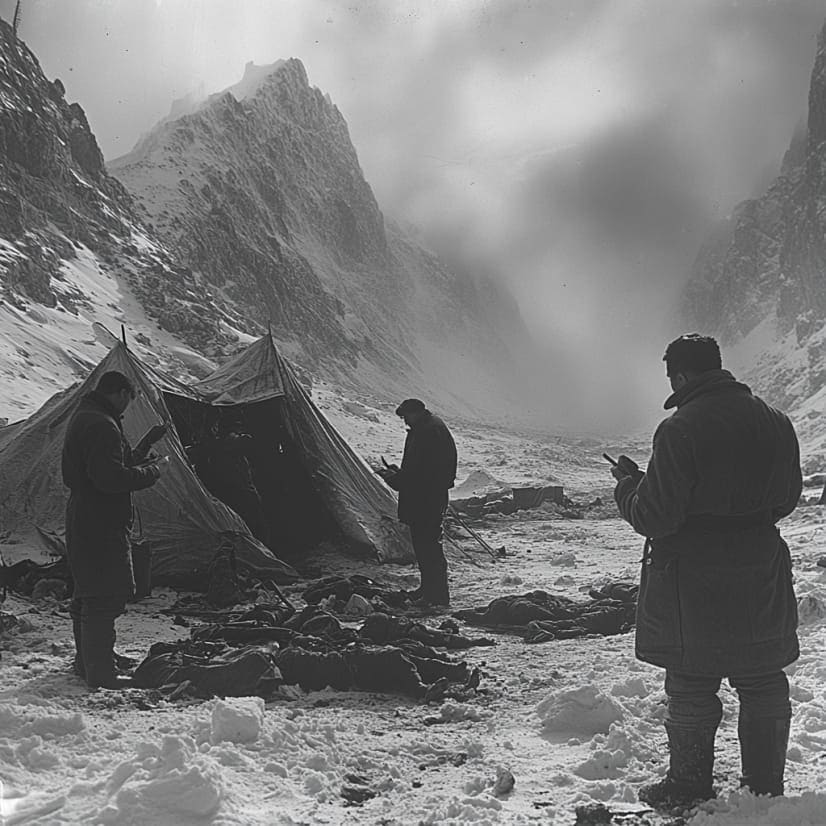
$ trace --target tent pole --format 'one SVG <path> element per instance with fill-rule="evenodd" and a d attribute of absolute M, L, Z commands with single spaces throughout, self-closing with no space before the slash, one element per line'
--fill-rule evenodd
<path fill-rule="evenodd" d="M 498 559 L 497 555 L 494 549 L 473 529 L 462 519 L 452 505 L 448 505 L 448 510 L 449 512 L 456 520 L 490 555 L 494 560 Z"/>
<path fill-rule="evenodd" d="M 463 548 L 453 539 L 445 534 L 444 538 L 447 543 L 457 550 L 464 556 L 465 556 L 470 563 L 476 567 L 480 568 L 484 567 L 477 561 Z"/>
<path fill-rule="evenodd" d="M 127 345 L 125 327 L 125 325 L 121 323 L 122 344 L 126 347 Z"/>

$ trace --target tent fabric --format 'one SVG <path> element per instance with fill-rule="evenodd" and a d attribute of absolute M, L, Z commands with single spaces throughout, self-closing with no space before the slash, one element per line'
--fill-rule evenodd
<path fill-rule="evenodd" d="M 210 495 L 188 463 L 167 403 L 173 395 L 201 404 L 220 406 L 243 405 L 280 398 L 279 415 L 313 484 L 346 541 L 343 551 L 384 561 L 409 562 L 414 560 L 408 529 L 397 521 L 395 495 L 351 448 L 312 401 L 288 362 L 278 354 L 271 336 L 265 335 L 202 381 L 189 386 L 143 363 L 119 341 L 85 381 L 55 395 L 32 417 L 0 429 L 0 526 L 14 532 L 63 529 L 67 494 L 62 483 L 60 465 L 65 427 L 80 398 L 96 386 L 100 374 L 115 369 L 130 377 L 140 393 L 124 415 L 124 429 L 132 445 L 154 424 L 169 422 L 169 434 L 155 446 L 156 451 L 170 456 L 170 465 L 155 486 L 135 494 L 136 516 L 133 538 L 145 541 L 151 549 L 153 582 L 197 589 L 204 587 L 209 564 L 220 547 L 228 542 L 235 550 L 238 563 L 279 582 L 295 580 L 299 575 L 254 538 L 238 514 Z"/>
<path fill-rule="evenodd" d="M 194 384 L 192 389 L 213 404 L 247 404 L 283 396 L 282 414 L 287 431 L 297 446 L 301 460 L 354 553 L 361 555 L 366 554 L 385 562 L 413 562 L 414 556 L 408 529 L 397 521 L 395 495 L 350 446 L 320 411 L 300 383 L 293 368 L 277 351 L 271 335 L 266 334 L 205 379 Z"/>
<path fill-rule="evenodd" d="M 195 385 L 199 393 L 213 404 L 222 405 L 255 403 L 285 395 L 282 377 L 282 367 L 283 363 L 274 346 L 271 337 L 267 335 L 253 343 L 246 349 Z"/>
<path fill-rule="evenodd" d="M 114 369 L 130 377 L 139 393 L 124 415 L 124 430 L 132 445 L 153 425 L 172 420 L 162 392 L 194 396 L 184 384 L 144 365 L 123 344 L 118 343 L 83 382 L 55 395 L 32 417 L 0 430 L 0 522 L 5 530 L 25 532 L 35 527 L 52 530 L 63 528 L 67 493 L 62 483 L 61 459 L 65 428 L 81 397 L 92 390 L 103 373 Z M 218 549 L 228 544 L 234 548 L 238 564 L 281 583 L 298 580 L 298 574 L 251 535 L 242 519 L 223 503 L 211 497 L 187 463 L 177 431 L 171 426 L 167 435 L 154 447 L 157 452 L 169 455 L 170 463 L 156 485 L 134 494 L 136 517 L 133 533 L 148 544 L 152 552 L 153 582 L 197 589 L 204 587 L 208 566 Z"/>

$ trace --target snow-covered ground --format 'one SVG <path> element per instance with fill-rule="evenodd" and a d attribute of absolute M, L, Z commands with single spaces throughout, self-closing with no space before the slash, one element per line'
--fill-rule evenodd
<path fill-rule="evenodd" d="M 172 703 L 149 691 L 90 692 L 68 672 L 72 651 L 70 624 L 63 605 L 8 597 L 3 608 L 25 619 L 24 628 L 2 638 L 0 705 L 0 770 L 3 823 L 258 824 L 575 823 L 575 806 L 597 801 L 630 814 L 622 823 L 666 824 L 635 801 L 635 788 L 665 772 L 662 672 L 633 659 L 633 635 L 586 638 L 529 645 L 516 636 L 493 634 L 496 646 L 466 651 L 468 661 L 484 666 L 479 694 L 467 702 L 427 706 L 405 698 L 359 692 L 289 692 L 268 703 L 251 698 Z M 465 422 L 453 423 L 460 449 L 460 480 L 479 470 L 505 483 L 562 483 L 573 500 L 585 503 L 601 496 L 607 504 L 585 511 L 587 519 L 563 518 L 553 507 L 490 517 L 480 529 L 492 547 L 506 546 L 507 556 L 495 563 L 472 542 L 463 543 L 475 564 L 460 554 L 452 559 L 453 608 L 480 606 L 496 596 L 540 588 L 574 597 L 605 581 L 636 578 L 642 541 L 612 512 L 610 478 L 600 453 L 621 451 L 623 446 L 584 439 L 516 433 Z M 826 513 L 821 506 L 800 507 L 782 526 L 792 549 L 802 610 L 800 660 L 788 669 L 793 688 L 794 710 L 785 799 L 767 800 L 739 792 L 735 696 L 726 685 L 722 692 L 726 712 L 718 735 L 716 776 L 721 798 L 690 819 L 691 826 L 826 824 L 826 637 L 826 570 L 815 563 L 826 554 Z M 391 411 L 368 408 L 321 386 L 316 400 L 353 445 L 371 460 L 399 458 L 405 430 Z M 158 589 L 119 620 L 119 650 L 139 658 L 155 640 L 174 640 L 187 633 L 161 612 L 177 595 Z M 412 568 L 358 564 L 331 557 L 320 560 L 327 571 L 358 571 L 405 586 L 415 581 Z M 377 794 L 360 805 L 350 805 L 340 793 L 356 776 Z M 0 548 L 8 559 L 32 550 L 5 542 Z M 641 441 L 624 449 L 643 461 L 648 447 Z M 516 779 L 508 792 L 507 771 Z"/>

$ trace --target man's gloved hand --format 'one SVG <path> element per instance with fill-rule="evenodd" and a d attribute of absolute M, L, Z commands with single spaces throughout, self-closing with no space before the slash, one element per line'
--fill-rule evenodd
<path fill-rule="evenodd" d="M 150 468 L 155 475 L 156 480 L 169 468 L 169 456 L 159 456 L 154 458 L 149 462 L 148 462 L 143 466 Z"/>
<path fill-rule="evenodd" d="M 383 467 L 375 468 L 375 472 L 385 481 L 394 476 L 399 472 L 400 468 L 396 464 L 392 464 Z"/>
<path fill-rule="evenodd" d="M 624 455 L 620 455 L 617 460 L 617 464 L 611 467 L 611 473 L 617 481 L 631 477 L 636 484 L 641 480 L 644 474 L 633 460 Z"/>

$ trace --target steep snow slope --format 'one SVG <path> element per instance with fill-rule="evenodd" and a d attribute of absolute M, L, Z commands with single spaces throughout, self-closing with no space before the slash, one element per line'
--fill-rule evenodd
<path fill-rule="evenodd" d="M 141 355 L 178 373 L 203 372 L 213 363 L 198 352 L 219 358 L 241 343 L 243 320 L 221 308 L 138 219 L 131 197 L 105 170 L 102 157 L 80 105 L 66 103 L 61 82 L 46 80 L 35 57 L 0 19 L 0 303 L 0 417 L 13 419 L 31 412 L 51 394 L 80 376 L 104 354 L 110 337 L 93 323 L 98 322 L 120 336 L 120 323 L 125 325 L 130 342 Z"/>

